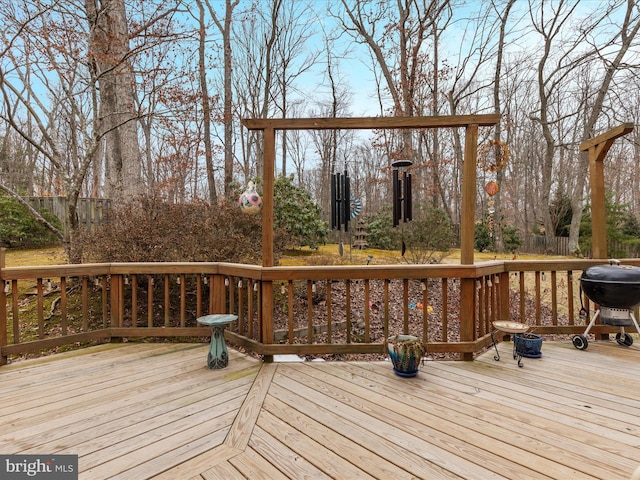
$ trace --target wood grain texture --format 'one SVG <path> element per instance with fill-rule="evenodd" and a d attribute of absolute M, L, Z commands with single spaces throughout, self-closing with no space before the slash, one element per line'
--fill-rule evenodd
<path fill-rule="evenodd" d="M 586 351 L 578 351 L 568 342 L 544 342 L 540 359 L 523 359 L 524 368 L 517 368 L 510 343 L 498 344 L 502 359 L 496 362 L 491 349 L 472 362 L 428 361 L 414 379 L 396 377 L 389 362 L 333 362 L 265 363 L 230 349 L 229 367 L 215 371 L 205 367 L 208 344 L 128 344 L 106 345 L 13 364 L 0 369 L 0 450 L 8 454 L 79 454 L 80 479 L 146 479 L 169 480 L 342 478 L 453 479 L 628 479 L 640 462 L 640 396 L 640 347 L 621 347 L 614 342 L 592 341 Z"/>

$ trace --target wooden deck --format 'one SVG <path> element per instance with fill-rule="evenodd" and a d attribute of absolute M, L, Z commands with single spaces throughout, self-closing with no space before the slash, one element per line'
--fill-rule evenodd
<path fill-rule="evenodd" d="M 496 363 L 490 351 L 474 362 L 428 362 L 416 378 L 404 379 L 394 375 L 389 362 L 318 362 L 265 364 L 232 350 L 228 368 L 208 371 L 206 364 L 207 344 L 111 344 L 0 367 L 0 454 L 79 454 L 80 479 L 234 479 L 327 478 L 460 479 L 628 479 L 640 462 L 640 347 L 620 347 L 614 342 L 591 343 L 587 351 L 577 351 L 568 343 L 544 342 L 542 359 L 524 359 L 524 368 L 517 368 L 508 342 L 500 345 L 502 360 Z"/>

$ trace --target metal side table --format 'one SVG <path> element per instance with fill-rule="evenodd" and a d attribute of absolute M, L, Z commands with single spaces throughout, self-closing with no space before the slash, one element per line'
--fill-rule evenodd
<path fill-rule="evenodd" d="M 212 314 L 197 318 L 198 324 L 206 325 L 211 327 L 211 339 L 210 350 L 208 354 L 207 365 L 209 369 L 219 369 L 224 368 L 228 365 L 229 357 L 224 336 L 224 330 L 227 324 L 234 322 L 238 319 L 237 315 L 225 314 Z"/>
<path fill-rule="evenodd" d="M 500 355 L 497 347 L 497 343 L 494 334 L 499 331 L 506 333 L 513 334 L 523 333 L 529 330 L 529 325 L 517 322 L 505 321 L 496 321 L 492 322 L 494 329 L 491 333 L 492 342 L 496 352 L 494 358 L 495 362 L 500 360 Z M 521 360 L 523 355 L 518 349 L 517 351 L 515 337 L 513 340 L 513 358 L 517 360 L 518 367 L 524 367 Z"/>

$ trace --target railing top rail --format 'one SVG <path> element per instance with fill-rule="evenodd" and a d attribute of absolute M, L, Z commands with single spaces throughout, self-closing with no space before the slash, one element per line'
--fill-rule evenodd
<path fill-rule="evenodd" d="M 555 270 L 562 271 L 583 270 L 595 265 L 601 265 L 610 263 L 608 259 L 555 259 L 551 260 L 513 260 L 503 261 L 506 271 L 514 272 L 521 271 L 539 271 L 544 270 L 548 271 Z M 634 265 L 640 265 L 640 259 L 620 259 L 621 264 Z"/>
<path fill-rule="evenodd" d="M 436 265 L 363 265 L 317 266 L 264 267 L 262 273 L 262 279 L 267 281 L 274 280 L 314 280 L 337 279 L 383 279 L 406 278 L 413 279 L 436 278 L 475 278 L 480 275 L 492 273 L 499 273 L 503 271 L 502 262 L 487 262 L 482 265 L 462 265 L 450 264 L 444 265 L 440 264 Z"/>
<path fill-rule="evenodd" d="M 262 267 L 255 265 L 238 264 L 218 262 L 134 262 L 130 263 L 99 263 L 32 266 L 25 266 L 7 267 L 0 269 L 0 278 L 7 280 L 36 278 L 41 277 L 63 277 L 105 275 L 118 274 L 122 275 L 143 274 L 198 274 L 209 275 L 222 274 L 240 276 L 259 279 Z"/>
<path fill-rule="evenodd" d="M 553 259 L 551 260 L 497 260 L 477 262 L 472 265 L 450 264 L 437 264 L 353 265 L 311 266 L 288 266 L 266 267 L 251 265 L 220 262 L 160 262 L 138 263 L 106 263 L 5 267 L 0 269 L 0 279 L 15 280 L 48 277 L 64 277 L 106 275 L 117 274 L 121 275 L 146 274 L 176 274 L 229 275 L 267 281 L 284 280 L 371 279 L 384 279 L 467 278 L 476 278 L 480 276 L 508 272 L 531 271 L 560 271 L 583 270 L 591 266 L 609 263 L 607 259 Z M 620 259 L 622 264 L 640 266 L 640 259 Z"/>

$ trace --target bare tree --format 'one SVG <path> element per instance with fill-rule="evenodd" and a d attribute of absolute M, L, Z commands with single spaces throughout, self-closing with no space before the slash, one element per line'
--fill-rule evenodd
<path fill-rule="evenodd" d="M 84 20 L 71 5 L 69 11 L 63 8 L 36 10 L 3 8 L 2 22 L 6 27 L 5 34 L 14 35 L 8 43 L 12 46 L 2 53 L 0 71 L 0 87 L 4 104 L 0 115 L 7 125 L 28 142 L 52 174 L 51 186 L 57 195 L 66 195 L 70 200 L 66 219 L 70 229 L 65 240 L 69 261 L 77 263 L 82 255 L 74 241 L 78 228 L 77 201 L 82 191 L 86 175 L 98 152 L 100 133 L 100 120 L 91 113 L 97 112 L 98 96 L 96 85 L 90 81 L 86 65 L 79 62 L 77 52 L 86 51 L 86 43 L 83 43 Z M 23 112 L 27 112 L 28 123 L 22 121 Z"/>
<path fill-rule="evenodd" d="M 233 180 L 233 107 L 232 72 L 233 61 L 232 58 L 232 45 L 231 41 L 233 12 L 235 8 L 239 3 L 239 0 L 225 0 L 225 14 L 223 22 L 219 19 L 209 0 L 205 1 L 210 14 L 222 36 L 223 44 L 224 83 L 223 96 L 224 109 L 222 120 L 224 124 L 224 193 L 226 198 L 231 198 L 231 184 Z M 209 141 L 209 125 L 210 119 L 205 118 L 205 142 Z M 206 80 L 201 78 L 201 87 L 204 99 L 208 95 L 206 92 Z M 201 76 L 205 77 L 204 65 L 202 65 Z M 214 190 L 212 196 L 215 196 L 215 185 L 213 185 Z M 212 183 L 211 178 L 209 182 L 211 187 Z M 201 49 L 205 45 L 201 43 Z M 202 3 L 198 0 L 198 5 Z"/>
<path fill-rule="evenodd" d="M 508 19 L 511 10 L 515 4 L 515 0 L 509 0 L 502 12 L 498 12 L 499 22 L 500 27 L 497 47 L 493 86 L 493 93 L 494 113 L 502 114 L 500 93 L 501 89 L 502 68 Z M 505 249 L 502 240 L 502 216 L 501 193 L 499 190 L 494 197 L 494 209 L 496 221 L 494 223 L 493 234 L 497 251 L 501 252 Z M 501 142 L 501 134 L 502 120 L 496 124 L 494 131 L 494 139 Z M 502 184 L 504 173 L 503 169 L 498 169 L 496 173 L 496 180 L 498 185 Z"/>
<path fill-rule="evenodd" d="M 273 94 L 276 107 L 280 112 L 282 118 L 286 118 L 289 113 L 289 106 L 291 94 L 295 86 L 295 80 L 307 72 L 316 64 L 319 53 L 309 45 L 309 39 L 313 34 L 314 25 L 311 21 L 313 17 L 309 13 L 309 4 L 305 2 L 291 2 L 282 4 L 277 23 L 277 35 L 275 44 L 273 69 L 275 78 L 274 87 L 278 88 Z M 281 131 L 281 171 L 283 175 L 287 175 L 287 131 Z"/>

